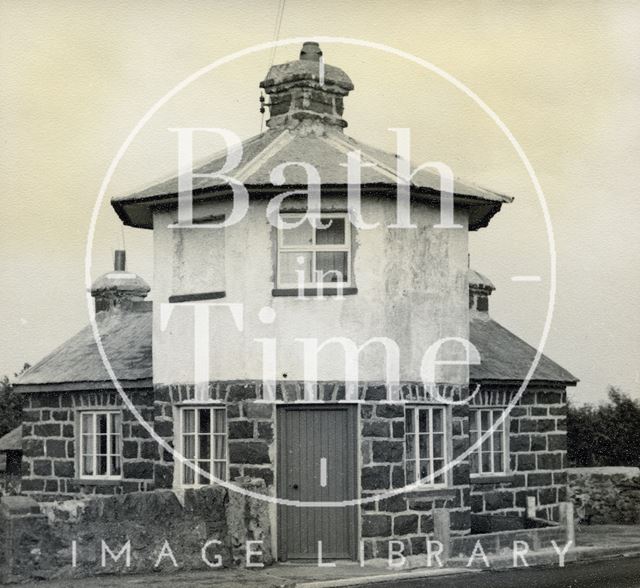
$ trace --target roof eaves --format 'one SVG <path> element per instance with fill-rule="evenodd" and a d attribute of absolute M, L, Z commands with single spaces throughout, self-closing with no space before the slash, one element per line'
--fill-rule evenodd
<path fill-rule="evenodd" d="M 152 222 L 142 223 L 135 223 L 125 209 L 129 206 L 149 206 L 155 208 L 174 208 L 177 204 L 178 193 L 172 192 L 163 194 L 154 194 L 141 197 L 132 196 L 128 199 L 112 201 L 112 205 L 117 215 L 125 225 L 141 228 L 152 228 Z M 504 201 L 496 200 L 481 196 L 457 193 L 453 196 L 461 205 L 477 207 L 483 206 L 492 208 L 470 225 L 470 231 L 486 227 L 495 214 L 501 210 L 502 204 L 511 202 L 513 198 L 504 196 Z M 194 203 L 205 201 L 212 197 L 226 193 L 230 193 L 230 187 L 226 184 L 196 188 L 193 191 Z M 300 184 L 292 184 L 277 186 L 270 184 L 248 184 L 247 186 L 254 197 L 262 195 L 254 193 L 259 190 L 265 197 L 272 193 L 281 193 L 285 191 L 300 188 Z M 439 202 L 440 196 L 439 192 L 431 188 L 416 186 L 411 186 L 412 194 L 424 196 L 427 201 Z M 369 190 L 377 188 L 383 191 L 393 190 L 395 185 L 383 182 L 363 183 L 361 187 Z M 345 191 L 345 184 L 323 184 L 323 189 Z"/>
<path fill-rule="evenodd" d="M 530 379 L 527 384 L 527 388 L 530 386 L 552 386 L 557 387 L 576 386 L 579 381 L 579 379 L 556 380 L 540 379 L 534 377 Z M 508 378 L 503 379 L 495 378 L 470 377 L 470 382 L 491 385 L 497 385 L 522 386 L 523 380 Z"/>
<path fill-rule="evenodd" d="M 103 381 L 87 381 L 67 382 L 45 383 L 14 384 L 14 390 L 19 393 L 58 392 L 92 391 L 99 390 L 115 390 L 116 388 L 111 380 L 105 380 Z M 119 383 L 123 390 L 127 390 L 145 388 L 153 388 L 153 382 L 151 378 L 146 378 L 137 380 L 119 380 Z"/>

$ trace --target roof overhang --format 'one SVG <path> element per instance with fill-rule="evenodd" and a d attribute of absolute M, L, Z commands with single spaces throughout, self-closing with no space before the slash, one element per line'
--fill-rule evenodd
<path fill-rule="evenodd" d="M 571 386 L 576 386 L 579 380 L 568 380 L 564 381 L 556 380 L 552 380 L 530 379 L 525 388 L 536 387 L 534 388 L 545 387 L 563 388 Z M 471 378 L 469 383 L 492 386 L 500 386 L 519 387 L 523 385 L 523 380 L 505 379 L 493 379 Z"/>
<path fill-rule="evenodd" d="M 115 391 L 116 389 L 112 381 L 109 380 L 105 381 L 85 381 L 67 382 L 41 383 L 21 384 L 17 383 L 13 385 L 14 392 L 23 393 L 32 393 L 92 391 Z M 123 390 L 149 389 L 154 387 L 151 379 L 145 379 L 143 380 L 119 380 L 119 383 Z"/>
<path fill-rule="evenodd" d="M 119 217 L 125 225 L 138 228 L 153 229 L 153 211 L 176 209 L 178 204 L 178 193 L 148 195 L 144 197 L 119 198 L 112 200 L 112 205 Z M 513 198 L 505 196 L 503 201 L 484 199 L 480 196 L 455 193 L 453 206 L 464 207 L 469 210 L 469 230 L 474 231 L 487 226 L 494 215 L 499 212 L 504 202 L 511 202 Z M 246 185 L 250 199 L 257 200 L 268 199 L 287 191 L 308 189 L 308 185 L 286 185 L 282 186 L 264 185 Z M 227 185 L 216 187 L 209 187 L 193 191 L 193 204 L 233 198 L 233 192 Z M 396 199 L 396 187 L 381 183 L 362 184 L 362 197 L 383 197 Z M 414 200 L 432 206 L 439 207 L 441 196 L 439 192 L 429 188 L 411 187 L 411 196 Z M 347 195 L 348 185 L 339 185 L 323 185 L 321 189 L 322 195 Z"/>

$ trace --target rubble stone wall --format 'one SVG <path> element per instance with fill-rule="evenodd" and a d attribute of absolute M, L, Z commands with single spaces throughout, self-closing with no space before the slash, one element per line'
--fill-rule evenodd
<path fill-rule="evenodd" d="M 575 512 L 581 522 L 588 524 L 640 524 L 640 468 L 634 467 L 594 467 L 592 468 L 569 468 L 568 473 L 570 496 L 575 506 Z"/>
<path fill-rule="evenodd" d="M 256 541 L 249 548 L 252 564 L 270 564 L 272 560 L 268 510 L 265 502 L 236 492 L 230 493 L 220 486 L 208 486 L 178 494 L 170 490 L 159 490 L 112 496 L 93 496 L 82 499 L 49 503 L 38 503 L 27 497 L 4 497 L 0 503 L 0 582 L 26 582 L 38 579 L 81 577 L 103 574 L 146 573 L 156 571 L 203 569 L 246 565 L 247 541 Z M 263 480 L 244 480 L 243 486 L 255 492 L 264 492 Z"/>

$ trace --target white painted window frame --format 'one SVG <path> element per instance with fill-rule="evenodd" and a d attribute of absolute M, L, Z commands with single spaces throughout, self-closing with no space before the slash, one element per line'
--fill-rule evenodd
<path fill-rule="evenodd" d="M 312 265 L 312 281 L 304 283 L 304 287 L 313 288 L 330 288 L 334 287 L 347 288 L 353 286 L 352 273 L 352 249 L 351 224 L 348 212 L 320 212 L 320 222 L 332 219 L 343 219 L 345 228 L 345 244 L 333 245 L 316 245 L 316 230 L 312 228 L 312 237 L 313 241 L 311 245 L 284 245 L 283 232 L 289 229 L 277 229 L 277 235 L 276 287 L 281 289 L 298 288 L 298 283 L 283 282 L 280 277 L 281 259 L 281 253 L 311 253 Z M 316 256 L 317 252 L 347 252 L 347 271 L 343 282 L 317 282 L 316 265 Z M 287 212 L 289 213 L 281 213 L 281 217 L 285 220 L 289 219 L 300 218 L 304 213 Z"/>
<path fill-rule="evenodd" d="M 122 456 L 122 415 L 120 410 L 83 410 L 78 412 L 79 428 L 79 452 L 78 465 L 79 479 L 86 480 L 122 480 L 123 463 Z M 84 459 L 85 455 L 84 446 L 84 416 L 92 414 L 93 430 L 93 472 L 97 471 L 98 442 L 97 437 L 97 417 L 100 415 L 106 415 L 107 429 L 107 474 L 102 475 L 96 474 L 88 474 L 84 472 Z M 116 415 L 120 416 L 119 423 L 119 429 L 116 434 L 118 435 L 118 452 L 114 454 L 111 450 L 111 437 L 115 434 L 112 430 L 112 415 Z M 113 457 L 118 457 L 120 461 L 120 474 L 111 474 L 112 465 L 111 461 Z"/>
<path fill-rule="evenodd" d="M 495 470 L 494 456 L 497 452 L 495 449 L 495 442 L 493 433 L 489 436 L 491 459 L 491 471 L 483 471 L 482 456 L 482 443 L 474 451 L 477 457 L 478 471 L 471 471 L 470 475 L 477 478 L 506 475 L 510 474 L 510 466 L 509 459 L 510 455 L 509 442 L 509 421 L 507 416 L 502 423 L 502 445 L 501 456 L 502 470 Z M 490 412 L 490 418 L 489 426 L 492 427 L 495 420 L 501 416 L 505 409 L 504 407 L 479 407 L 470 409 L 469 419 L 474 419 L 477 433 L 477 439 L 480 439 L 487 430 L 483 431 L 481 426 L 482 420 L 482 412 Z M 498 415 L 494 419 L 494 412 Z M 470 435 L 471 437 L 471 421 L 470 423 Z"/>
<path fill-rule="evenodd" d="M 429 425 L 429 429 L 427 433 L 429 437 L 429 454 L 428 458 L 431 463 L 432 473 L 433 476 L 433 410 L 441 410 L 443 415 L 443 467 L 445 467 L 445 471 L 443 475 L 444 481 L 440 483 L 432 483 L 420 482 L 417 486 L 421 489 L 442 489 L 449 488 L 450 484 L 450 475 L 447 466 L 450 462 L 451 414 L 449 407 L 441 405 L 407 405 L 406 410 L 411 410 L 413 411 L 413 433 L 406 433 L 406 411 L 405 412 L 405 439 L 408 434 L 413 434 L 414 452 L 414 480 L 406 480 L 407 485 L 414 484 L 420 480 L 420 461 L 421 459 L 419 441 L 420 436 L 419 429 L 419 412 L 424 411 L 428 411 L 429 415 L 428 419 Z M 410 460 L 405 457 L 405 464 Z M 406 438 L 405 440 L 405 452 L 406 450 Z M 405 466 L 405 475 L 407 470 Z"/>
<path fill-rule="evenodd" d="M 228 416 L 226 406 L 219 404 L 185 404 L 177 407 L 178 412 L 177 442 L 180 455 L 185 457 L 185 461 L 177 460 L 176 463 L 178 487 L 186 489 L 191 488 L 198 488 L 217 484 L 212 480 L 208 480 L 206 484 L 198 482 L 200 476 L 196 470 L 192 470 L 194 483 L 189 484 L 185 483 L 185 468 L 189 467 L 186 462 L 190 462 L 197 466 L 199 462 L 199 445 L 197 440 L 200 416 L 199 410 L 209 409 L 210 413 L 210 421 L 212 425 L 212 431 L 210 435 L 210 456 L 209 460 L 210 474 L 214 473 L 214 463 L 224 463 L 224 480 L 229 481 Z M 194 410 L 194 455 L 193 460 L 188 460 L 184 453 L 185 445 L 184 420 L 185 411 Z M 225 459 L 214 458 L 214 440 L 216 435 L 224 437 L 224 443 Z M 221 411 L 224 415 L 224 430 L 220 432 L 214 431 L 215 422 L 214 411 Z"/>

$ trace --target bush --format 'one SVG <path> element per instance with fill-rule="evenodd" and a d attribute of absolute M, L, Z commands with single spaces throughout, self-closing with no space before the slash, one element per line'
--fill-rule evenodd
<path fill-rule="evenodd" d="M 3 376 L 0 380 L 0 438 L 22 423 L 22 405 L 23 401 L 22 396 L 14 391 L 8 376 Z"/>
<path fill-rule="evenodd" d="M 609 466 L 640 466 L 640 401 L 632 399 L 618 388 L 610 387 L 608 391 L 608 403 L 595 407 L 589 404 L 579 407 L 569 404 L 567 423 L 567 447 L 569 463 L 573 466 L 580 467 Z"/>

